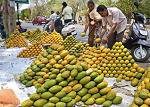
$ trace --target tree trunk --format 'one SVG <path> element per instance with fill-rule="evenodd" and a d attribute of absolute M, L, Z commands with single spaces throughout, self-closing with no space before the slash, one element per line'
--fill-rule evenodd
<path fill-rule="evenodd" d="M 13 31 L 14 33 L 16 26 L 16 18 L 15 7 L 13 6 L 10 7 L 10 1 L 8 0 L 3 0 L 3 21 L 5 30 L 7 34 L 7 38 Z"/>

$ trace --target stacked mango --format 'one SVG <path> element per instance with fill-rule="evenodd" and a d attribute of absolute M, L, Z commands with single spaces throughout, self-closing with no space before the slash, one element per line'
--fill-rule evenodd
<path fill-rule="evenodd" d="M 68 36 L 64 41 L 64 46 L 66 50 L 69 50 L 77 44 L 78 42 L 75 37 L 71 35 L 72 36 Z"/>
<path fill-rule="evenodd" d="M 32 44 L 32 45 L 27 47 L 27 48 L 20 52 L 18 56 L 17 57 L 25 58 L 29 58 L 38 56 L 43 50 L 42 45 L 40 44 L 34 43 L 36 44 Z"/>
<path fill-rule="evenodd" d="M 106 78 L 107 77 L 113 77 L 117 78 L 118 81 L 121 81 L 123 79 L 129 81 L 129 80 L 131 81 L 133 80 L 132 84 L 130 85 L 135 86 L 136 86 L 141 78 L 142 78 L 143 73 L 145 72 L 144 68 L 141 68 L 137 65 L 132 57 L 128 51 L 128 49 L 124 48 L 124 47 L 121 42 L 117 42 L 113 47 L 111 50 L 107 48 L 104 48 L 104 46 L 100 46 L 100 48 L 88 47 L 86 51 L 85 51 L 81 57 L 79 57 L 79 63 L 82 62 L 83 62 L 87 64 L 89 68 L 96 69 L 100 74 L 104 74 Z"/>
<path fill-rule="evenodd" d="M 148 68 L 148 69 L 145 73 L 143 77 L 141 82 L 139 84 L 135 93 L 134 98 L 133 105 L 132 103 L 131 107 L 149 107 L 150 105 L 150 68 Z"/>
<path fill-rule="evenodd" d="M 51 33 L 50 35 L 44 36 L 38 41 L 36 42 L 43 44 L 52 44 L 50 45 L 54 44 L 57 44 L 62 45 L 63 44 L 63 40 L 62 36 L 58 33 L 56 32 Z"/>
<path fill-rule="evenodd" d="M 32 86 L 33 84 L 37 88 L 36 93 L 33 93 L 28 100 L 26 100 L 22 103 L 22 107 L 51 107 L 49 106 L 56 107 L 73 107 L 76 103 L 80 101 L 84 102 L 85 105 L 91 105 L 96 104 L 106 106 L 110 106 L 113 104 L 117 105 L 121 103 L 123 99 L 119 96 L 117 96 L 116 92 L 110 87 L 108 87 L 108 82 L 104 80 L 104 75 L 102 74 L 100 75 L 96 72 L 87 72 L 88 68 L 88 66 L 87 65 L 83 63 L 77 64 L 77 59 L 74 55 L 70 55 L 68 50 L 64 50 L 64 46 L 62 46 L 55 45 L 50 48 L 49 48 L 37 57 L 37 58 L 25 72 L 21 75 L 20 80 L 21 82 L 27 86 Z"/>
<path fill-rule="evenodd" d="M 21 35 L 23 34 L 16 32 L 12 34 L 5 42 L 5 46 L 8 48 L 12 48 L 17 47 L 21 48 L 22 47 L 27 47 L 28 45 L 28 43 L 25 37 Z"/>

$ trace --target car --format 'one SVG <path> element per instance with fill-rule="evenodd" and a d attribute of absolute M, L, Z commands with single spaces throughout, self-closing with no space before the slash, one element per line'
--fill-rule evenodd
<path fill-rule="evenodd" d="M 47 20 L 46 21 L 46 17 L 42 16 L 38 16 L 32 20 L 32 24 L 35 25 L 33 24 L 43 25 L 41 24 L 46 24 Z"/>

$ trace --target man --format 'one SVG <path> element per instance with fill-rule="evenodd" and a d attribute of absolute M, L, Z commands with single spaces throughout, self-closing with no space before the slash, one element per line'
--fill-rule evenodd
<path fill-rule="evenodd" d="M 51 11 L 51 14 L 49 18 L 48 19 L 49 21 L 54 20 L 56 19 L 57 15 L 54 11 Z"/>
<path fill-rule="evenodd" d="M 107 42 L 108 48 L 112 48 L 112 47 L 115 43 L 116 42 L 122 42 L 125 29 L 126 29 L 127 21 L 126 17 L 122 12 L 122 11 L 117 8 L 113 7 L 107 8 L 107 7 L 103 5 L 99 5 L 97 8 L 97 12 L 103 17 L 102 21 L 103 19 L 103 27 L 105 30 L 102 35 L 104 35 L 105 31 L 106 33 L 107 25 L 111 26 L 110 27 L 110 29 L 107 35 L 103 37 L 103 44 L 106 44 Z"/>
<path fill-rule="evenodd" d="M 94 0 L 89 0 L 87 3 L 88 8 L 88 12 L 85 17 L 85 25 L 84 32 L 86 33 L 88 29 L 89 31 L 88 38 L 88 42 L 89 46 L 93 47 L 94 45 L 94 39 L 96 36 L 96 38 L 100 36 L 96 34 L 100 34 L 96 32 L 100 32 L 96 29 L 98 28 L 99 29 L 101 25 L 101 22 L 102 18 L 98 12 L 96 10 L 96 6 L 94 2 L 92 1 Z"/>
<path fill-rule="evenodd" d="M 73 13 L 72 8 L 69 6 L 68 6 L 66 2 L 64 2 L 62 3 L 63 7 L 62 12 L 62 16 L 64 19 L 64 23 L 67 24 L 67 23 L 72 21 L 72 17 Z"/>

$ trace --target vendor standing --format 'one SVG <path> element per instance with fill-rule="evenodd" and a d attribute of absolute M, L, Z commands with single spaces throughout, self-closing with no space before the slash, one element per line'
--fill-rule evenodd
<path fill-rule="evenodd" d="M 113 7 L 107 8 L 107 7 L 103 5 L 99 5 L 97 8 L 97 12 L 103 17 L 102 21 L 103 19 L 103 28 L 105 29 L 105 33 L 107 31 L 107 27 L 110 26 L 110 29 L 107 35 L 103 37 L 103 44 L 106 44 L 107 42 L 108 48 L 112 48 L 112 47 L 115 43 L 116 42 L 122 42 L 125 29 L 126 29 L 127 21 L 126 17 L 122 12 L 121 10 L 115 7 Z"/>
<path fill-rule="evenodd" d="M 96 7 L 94 2 L 91 0 L 90 0 L 87 2 L 88 10 L 89 8 L 88 12 L 85 17 L 85 23 L 86 21 L 84 32 L 86 33 L 89 27 L 89 29 L 88 42 L 91 47 L 94 45 L 94 40 L 97 26 L 100 26 L 102 19 L 101 15 L 96 11 Z"/>

